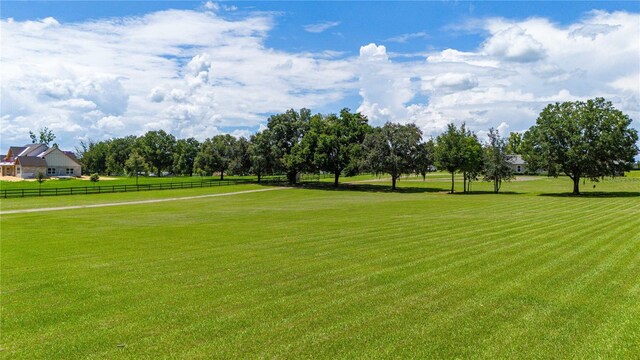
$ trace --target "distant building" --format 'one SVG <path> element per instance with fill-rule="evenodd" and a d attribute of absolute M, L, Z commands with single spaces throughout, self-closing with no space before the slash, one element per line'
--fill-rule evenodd
<path fill-rule="evenodd" d="M 526 163 L 523 159 L 521 155 L 507 155 L 507 160 L 509 163 L 513 172 L 517 174 L 524 174 L 526 171 Z"/>
<path fill-rule="evenodd" d="M 25 179 L 31 178 L 35 178 L 39 171 L 48 176 L 81 176 L 81 165 L 73 153 L 68 151 L 63 151 L 55 147 L 50 148 L 44 144 L 28 144 L 22 147 L 13 146 L 9 148 L 8 153 L 0 160 L 0 174 L 2 177 L 7 176 L 12 176 Z"/>

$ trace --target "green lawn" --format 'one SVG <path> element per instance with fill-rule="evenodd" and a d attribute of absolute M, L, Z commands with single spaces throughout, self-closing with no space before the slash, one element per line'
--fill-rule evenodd
<path fill-rule="evenodd" d="M 584 197 L 567 196 L 572 188 L 569 179 L 536 178 L 504 184 L 504 194 L 489 194 L 490 184 L 474 183 L 475 194 L 446 194 L 449 182 L 435 177 L 424 182 L 417 178 L 401 179 L 399 192 L 388 191 L 389 182 L 360 183 L 333 190 L 329 184 L 310 184 L 305 188 L 148 204 L 24 214 L 4 214 L 0 219 L 2 312 L 0 356 L 14 358 L 275 358 L 634 358 L 640 350 L 640 178 L 624 178 L 583 185 Z M 226 187 L 138 193 L 2 200 L 2 210 L 82 203 L 126 201 L 152 197 L 174 197 L 261 188 L 258 184 Z"/>
<path fill-rule="evenodd" d="M 38 189 L 41 185 L 42 189 L 49 188 L 88 187 L 100 186 L 127 185 L 136 185 L 136 177 L 104 177 L 94 184 L 87 179 L 69 178 L 49 178 L 40 185 L 37 181 L 30 180 L 16 181 L 4 181 L 0 180 L 0 190 L 23 189 Z M 196 182 L 205 181 L 220 181 L 220 176 L 206 176 L 202 177 L 198 176 L 188 177 L 190 176 L 154 177 L 140 176 L 137 181 L 141 185 L 147 184 L 168 183 Z M 225 180 L 248 179 L 252 180 L 258 178 L 251 176 L 225 176 Z"/>
<path fill-rule="evenodd" d="M 628 172 L 627 173 L 626 171 L 625 176 L 635 178 L 640 178 L 640 170 L 633 170 Z"/>

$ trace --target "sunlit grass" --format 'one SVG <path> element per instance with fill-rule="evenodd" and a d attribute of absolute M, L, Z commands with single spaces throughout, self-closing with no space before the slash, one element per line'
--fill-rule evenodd
<path fill-rule="evenodd" d="M 490 194 L 491 184 L 473 183 L 474 194 L 447 195 L 448 181 L 402 179 L 399 192 L 390 192 L 389 182 L 357 183 L 334 190 L 331 184 L 317 184 L 306 188 L 152 204 L 1 216 L 2 356 L 14 358 L 239 358 L 472 358 L 632 358 L 640 353 L 640 192 L 640 178 L 624 178 L 584 184 L 585 197 L 571 197 L 571 180 L 541 177 L 504 184 L 502 194 Z M 257 184 L 228 187 L 138 193 L 2 200 L 2 209 L 47 206 L 58 200 L 66 204 L 103 202 L 259 188 Z"/>

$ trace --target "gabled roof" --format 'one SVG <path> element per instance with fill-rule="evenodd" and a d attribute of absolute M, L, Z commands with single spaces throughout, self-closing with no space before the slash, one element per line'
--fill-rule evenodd
<path fill-rule="evenodd" d="M 57 149 L 54 147 L 50 148 L 48 150 L 44 151 L 37 155 L 37 157 L 43 157 L 47 155 Z"/>
<path fill-rule="evenodd" d="M 29 144 L 31 145 L 27 145 L 25 149 L 19 153 L 14 155 L 15 156 L 35 156 L 39 153 L 48 149 L 48 146 L 44 144 Z"/>
<path fill-rule="evenodd" d="M 77 157 L 73 151 L 63 151 L 64 155 L 65 154 L 73 160 L 79 163 L 79 161 Z"/>
<path fill-rule="evenodd" d="M 43 158 L 32 156 L 18 156 L 16 162 L 20 164 L 21 166 L 36 167 L 47 167 L 47 163 L 46 162 Z"/>
<path fill-rule="evenodd" d="M 24 166 L 47 166 L 44 157 L 52 152 L 59 151 L 66 156 L 79 165 L 81 165 L 74 153 L 70 151 L 63 151 L 56 147 L 49 148 L 46 144 L 28 144 L 23 147 L 14 146 L 10 147 L 8 153 L 11 153 L 12 157 L 15 160 L 20 159 L 20 164 Z M 41 161 L 35 160 L 40 159 Z M 3 155 L 2 159 L 4 159 Z"/>
<path fill-rule="evenodd" d="M 64 151 L 63 151 L 56 147 L 52 147 L 36 156 L 44 159 L 46 155 L 50 154 L 50 153 L 58 151 L 59 152 L 66 156 L 79 165 L 81 165 L 75 156 L 72 152 Z"/>
<path fill-rule="evenodd" d="M 14 158 L 16 156 L 26 149 L 26 147 L 23 147 L 11 146 L 8 151 L 7 156 L 10 152 Z"/>
<path fill-rule="evenodd" d="M 506 160 L 510 163 L 514 165 L 526 165 L 526 160 L 525 162 L 521 155 L 507 155 L 506 158 Z"/>

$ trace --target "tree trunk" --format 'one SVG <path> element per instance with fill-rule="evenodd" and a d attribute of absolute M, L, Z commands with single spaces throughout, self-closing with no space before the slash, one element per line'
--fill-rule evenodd
<path fill-rule="evenodd" d="M 157 176 L 160 177 L 162 176 L 160 169 L 160 167 L 157 167 Z"/>
<path fill-rule="evenodd" d="M 339 177 L 341 172 L 340 170 L 336 170 L 334 173 L 334 187 L 338 187 L 339 183 Z"/>
<path fill-rule="evenodd" d="M 494 193 L 498 193 L 499 191 L 499 181 L 497 177 L 495 178 L 494 179 Z"/>
<path fill-rule="evenodd" d="M 224 172 L 222 169 L 221 174 L 220 180 L 224 180 Z"/>
<path fill-rule="evenodd" d="M 451 172 L 451 192 L 449 193 L 453 194 L 454 192 L 454 172 Z"/>
<path fill-rule="evenodd" d="M 466 193 L 467 191 L 467 179 L 466 172 L 463 172 L 463 193 Z"/>
<path fill-rule="evenodd" d="M 578 195 L 580 194 L 579 187 L 580 176 L 576 176 L 572 178 L 573 182 L 573 193 L 574 195 Z"/>
<path fill-rule="evenodd" d="M 392 190 L 396 190 L 396 183 L 397 177 L 396 175 L 392 175 Z"/>
<path fill-rule="evenodd" d="M 426 173 L 424 172 L 422 172 L 423 182 L 426 181 Z"/>
<path fill-rule="evenodd" d="M 258 179 L 258 183 L 262 182 L 261 181 L 261 175 L 259 174 L 257 174 Z"/>

